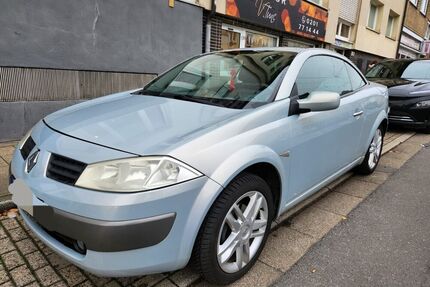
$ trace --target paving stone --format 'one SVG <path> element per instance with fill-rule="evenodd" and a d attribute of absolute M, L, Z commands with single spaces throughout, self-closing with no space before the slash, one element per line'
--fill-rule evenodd
<path fill-rule="evenodd" d="M 335 191 L 338 192 L 358 197 L 365 198 L 371 193 L 378 187 L 378 185 L 374 183 L 362 181 L 357 179 L 352 178 L 343 184 L 335 188 Z"/>
<path fill-rule="evenodd" d="M 95 286 L 88 280 L 86 281 L 84 281 L 84 282 L 77 285 L 79 287 L 90 287 Z"/>
<path fill-rule="evenodd" d="M 314 207 L 345 216 L 347 215 L 364 199 L 332 191 L 313 205 Z"/>
<path fill-rule="evenodd" d="M 166 279 L 164 280 L 154 286 L 161 287 L 175 287 L 177 286 L 170 281 L 171 280 Z"/>
<path fill-rule="evenodd" d="M 193 271 L 188 267 L 186 268 L 181 270 L 177 272 L 170 276 L 169 277 L 170 280 L 180 287 L 184 287 L 188 286 L 197 281 L 200 277 L 200 275 Z"/>
<path fill-rule="evenodd" d="M 104 286 L 107 287 L 121 287 L 121 286 L 117 281 L 113 280 L 109 282 Z"/>
<path fill-rule="evenodd" d="M 15 218 L 8 218 L 3 220 L 2 219 L 1 223 L 4 227 L 5 228 L 10 231 L 11 230 L 15 228 L 19 227 L 19 224 Z"/>
<path fill-rule="evenodd" d="M 27 255 L 26 258 L 30 266 L 33 270 L 36 270 L 49 264 L 43 256 L 41 252 L 37 251 Z"/>
<path fill-rule="evenodd" d="M 134 282 L 132 285 L 136 287 L 153 286 L 157 283 L 162 281 L 167 276 L 164 274 L 159 273 L 161 274 L 155 274 L 151 275 L 143 276 Z"/>
<path fill-rule="evenodd" d="M 0 226 L 0 239 L 6 238 L 7 236 L 3 228 Z"/>
<path fill-rule="evenodd" d="M 2 254 L 6 253 L 15 249 L 15 248 L 12 242 L 9 238 L 3 238 L 5 239 L 0 239 L 0 254 Z"/>
<path fill-rule="evenodd" d="M 99 277 L 94 275 L 87 272 L 85 272 L 86 277 L 88 277 L 95 285 L 96 286 L 103 286 L 107 284 L 108 282 L 112 280 L 111 278 L 103 277 Z"/>
<path fill-rule="evenodd" d="M 408 141 L 401 144 L 395 148 L 394 149 L 393 151 L 398 152 L 400 152 L 411 155 L 415 155 L 416 153 L 422 149 L 422 144 L 417 142 L 414 142 Z"/>
<path fill-rule="evenodd" d="M 35 279 L 30 270 L 25 266 L 20 266 L 10 271 L 10 275 L 12 276 L 13 280 L 17 285 L 18 286 L 23 286 L 30 283 L 34 281 Z"/>
<path fill-rule="evenodd" d="M 30 284 L 25 286 L 26 287 L 38 287 L 41 285 L 35 281 L 36 282 L 34 282 Z"/>
<path fill-rule="evenodd" d="M 60 282 L 55 283 L 49 287 L 68 287 L 68 285 L 62 281 L 58 281 Z"/>
<path fill-rule="evenodd" d="M 370 175 L 358 175 L 354 176 L 355 179 L 363 181 L 370 182 L 380 185 L 386 181 L 390 175 L 391 174 L 383 172 L 377 171 L 376 171 Z"/>
<path fill-rule="evenodd" d="M 59 269 L 65 268 L 67 266 L 71 265 L 70 263 L 63 258 L 58 255 L 55 253 L 51 253 L 51 254 L 47 256 L 47 258 L 50 263 L 54 268 Z"/>
<path fill-rule="evenodd" d="M 320 209 L 311 207 L 307 208 L 296 216 L 291 220 L 291 228 L 298 231 L 309 235 L 315 238 L 320 239 L 326 234 L 336 225 L 342 220 L 342 216 Z"/>
<path fill-rule="evenodd" d="M 12 283 L 12 281 L 8 281 L 2 284 L 0 284 L 0 287 L 15 287 L 15 284 Z"/>
<path fill-rule="evenodd" d="M 48 286 L 52 284 L 60 281 L 61 279 L 51 266 L 46 266 L 42 268 L 35 271 L 36 275 L 39 279 L 39 280 L 44 286 Z"/>
<path fill-rule="evenodd" d="M 37 250 L 37 249 L 32 240 L 28 239 L 25 239 L 18 242 L 16 242 L 16 244 L 19 250 L 25 255 L 26 255 L 33 252 Z"/>
<path fill-rule="evenodd" d="M 28 238 L 27 233 L 20 227 L 13 229 L 9 231 L 11 237 L 13 241 L 20 241 L 20 240 Z"/>
<path fill-rule="evenodd" d="M 80 270 L 75 266 L 73 265 L 71 265 L 64 268 L 59 271 L 68 284 L 70 286 L 74 286 L 85 281 L 87 279 L 86 278 Z"/>
<path fill-rule="evenodd" d="M 131 286 L 133 282 L 134 282 L 140 278 L 138 277 L 119 277 L 121 278 L 116 278 L 117 281 L 123 286 Z"/>
<path fill-rule="evenodd" d="M 393 154 L 387 154 L 386 156 L 382 157 L 380 161 L 376 170 L 382 171 L 387 170 L 391 170 L 391 172 L 394 172 L 398 170 L 406 161 L 405 159 L 400 159 L 393 156 L 391 155 Z"/>
<path fill-rule="evenodd" d="M 2 157 L 8 163 L 10 163 L 11 160 L 15 149 L 15 146 L 2 146 L 4 147 L 0 147 L 0 157 Z"/>
<path fill-rule="evenodd" d="M 10 279 L 6 271 L 4 270 L 0 270 L 0 284 L 4 283 L 10 280 Z"/>
<path fill-rule="evenodd" d="M 19 253 L 15 250 L 11 251 L 11 252 L 1 255 L 1 259 L 2 259 L 7 269 L 10 270 L 21 265 L 25 264 L 24 260 L 23 259 Z"/>
<path fill-rule="evenodd" d="M 316 239 L 310 236 L 292 229 L 284 227 L 281 227 L 270 234 L 266 245 L 260 257 L 261 261 L 279 270 L 286 271 L 305 254 L 308 249 L 316 242 Z"/>

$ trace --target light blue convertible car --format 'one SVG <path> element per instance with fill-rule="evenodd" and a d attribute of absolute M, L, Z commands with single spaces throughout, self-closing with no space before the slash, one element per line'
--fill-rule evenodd
<path fill-rule="evenodd" d="M 115 94 L 69 107 L 49 115 L 33 127 L 18 145 L 12 160 L 9 189 L 27 225 L 46 244 L 58 253 L 81 268 L 102 276 L 129 276 L 170 271 L 182 268 L 189 262 L 211 283 L 226 284 L 237 280 L 253 266 L 262 250 L 274 219 L 352 168 L 363 174 L 372 174 L 378 163 L 387 126 L 388 97 L 386 87 L 368 82 L 349 60 L 331 51 L 320 49 L 265 48 L 224 51 L 201 55 L 185 61 L 157 78 L 140 90 Z"/>

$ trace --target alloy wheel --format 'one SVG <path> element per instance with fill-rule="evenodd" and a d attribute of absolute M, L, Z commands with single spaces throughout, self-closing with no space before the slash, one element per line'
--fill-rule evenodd
<path fill-rule="evenodd" d="M 218 263 L 222 270 L 227 273 L 233 273 L 237 272 L 246 266 L 255 255 L 263 241 L 267 226 L 269 213 L 267 201 L 263 194 L 257 191 L 251 191 L 244 194 L 235 202 L 227 213 L 221 226 L 218 237 L 217 254 Z"/>
<path fill-rule="evenodd" d="M 383 139 L 381 130 L 377 129 L 375 134 L 372 140 L 369 151 L 369 155 L 368 164 L 370 169 L 374 169 L 377 164 L 381 155 L 382 149 L 382 139 Z"/>

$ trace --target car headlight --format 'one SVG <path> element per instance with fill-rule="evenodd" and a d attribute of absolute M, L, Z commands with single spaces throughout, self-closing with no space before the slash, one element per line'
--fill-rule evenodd
<path fill-rule="evenodd" d="M 179 161 L 166 156 L 154 156 L 152 157 L 140 157 L 102 162 L 88 165 L 80 176 L 75 185 L 80 187 L 97 190 L 116 192 L 132 192 L 143 191 L 168 186 L 196 178 L 203 174 Z"/>
<path fill-rule="evenodd" d="M 422 101 L 417 103 L 416 106 L 416 107 L 421 108 L 426 107 L 430 107 L 430 100 L 425 100 L 427 101 Z"/>

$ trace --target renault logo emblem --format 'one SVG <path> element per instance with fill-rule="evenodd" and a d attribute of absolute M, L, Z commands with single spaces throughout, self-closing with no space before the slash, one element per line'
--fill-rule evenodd
<path fill-rule="evenodd" d="M 35 165 L 36 165 L 40 151 L 38 150 L 37 149 L 34 153 L 29 156 L 26 162 L 25 167 L 25 171 L 28 173 L 32 170 Z"/>

